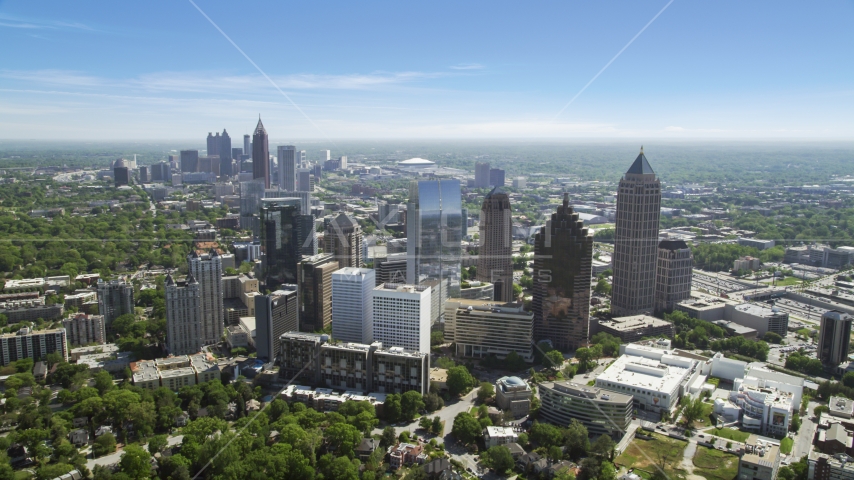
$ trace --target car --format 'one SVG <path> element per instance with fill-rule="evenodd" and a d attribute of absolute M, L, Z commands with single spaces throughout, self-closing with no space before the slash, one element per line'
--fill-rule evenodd
<path fill-rule="evenodd" d="M 697 435 L 700 437 L 698 438 L 705 438 L 705 436 L 706 435 L 702 434 Z"/>

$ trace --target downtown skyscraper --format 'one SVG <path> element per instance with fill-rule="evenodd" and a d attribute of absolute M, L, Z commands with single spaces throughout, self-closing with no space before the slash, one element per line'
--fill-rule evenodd
<path fill-rule="evenodd" d="M 191 277 L 195 278 L 199 285 L 199 303 L 201 319 L 201 340 L 203 344 L 213 344 L 219 341 L 224 328 L 224 321 L 222 275 L 223 271 L 221 257 L 215 249 L 211 249 L 209 253 L 200 254 L 194 250 L 188 257 L 189 271 Z"/>
<path fill-rule="evenodd" d="M 167 330 L 166 343 L 169 354 L 176 355 L 186 355 L 198 353 L 203 345 L 202 332 L 202 320 L 200 304 L 200 286 L 191 273 L 184 282 L 176 283 L 170 274 L 166 276 L 165 284 L 166 322 Z"/>
<path fill-rule="evenodd" d="M 407 283 L 414 285 L 429 285 L 434 296 L 432 313 L 433 321 L 437 321 L 443 312 L 446 299 L 460 296 L 461 268 L 462 213 L 460 181 L 455 179 L 420 181 L 410 183 L 410 196 L 407 206 Z"/>
<path fill-rule="evenodd" d="M 647 160 L 641 147 L 640 153 L 619 183 L 616 210 L 615 242 L 613 260 L 613 282 L 611 304 L 611 312 L 613 316 L 625 316 L 653 312 L 655 303 L 656 268 L 658 254 L 661 190 L 660 182 Z"/>
<path fill-rule="evenodd" d="M 264 179 L 265 189 L 270 189 L 269 152 L 268 136 L 259 116 L 259 120 L 253 135 L 252 147 L 253 179 Z"/>
<path fill-rule="evenodd" d="M 569 205 L 569 195 L 565 193 L 562 204 L 535 236 L 534 255 L 534 288 L 532 306 L 534 317 L 534 341 L 550 340 L 555 348 L 562 350 L 574 350 L 584 345 L 589 338 L 589 313 L 591 288 L 593 237 L 577 214 Z"/>
<path fill-rule="evenodd" d="M 362 256 L 363 237 L 361 227 L 355 220 L 345 213 L 341 213 L 331 221 L 327 227 L 324 237 L 324 252 L 333 254 L 340 265 L 340 268 L 351 267 L 360 268 L 363 261 Z"/>
<path fill-rule="evenodd" d="M 494 300 L 504 302 L 514 302 L 513 293 L 512 238 L 512 229 L 511 206 L 509 196 L 495 188 L 485 198 L 482 205 L 480 217 L 480 242 L 476 278 L 480 281 L 494 283 Z"/>
<path fill-rule="evenodd" d="M 297 284 L 297 264 L 303 256 L 309 256 L 317 253 L 317 246 L 314 222 L 314 216 L 310 214 L 303 214 L 302 199 L 290 198 L 266 198 L 261 201 L 261 214 L 260 223 L 261 243 L 264 253 L 264 276 L 265 288 L 272 291 L 282 284 Z"/>
<path fill-rule="evenodd" d="M 278 182 L 279 190 L 287 192 L 293 192 L 297 191 L 296 184 L 298 165 L 298 161 L 296 147 L 292 145 L 277 146 L 278 170 Z"/>

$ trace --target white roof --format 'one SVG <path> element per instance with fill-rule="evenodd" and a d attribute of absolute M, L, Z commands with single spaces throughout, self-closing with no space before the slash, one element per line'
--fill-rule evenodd
<path fill-rule="evenodd" d="M 433 165 L 436 163 L 427 159 L 419 158 L 410 159 L 398 162 L 399 165 L 406 166 L 431 165 Z"/>
<path fill-rule="evenodd" d="M 660 392 L 670 394 L 677 390 L 679 385 L 690 373 L 690 369 L 670 364 L 674 357 L 663 351 L 664 354 L 660 360 L 645 357 L 623 354 L 597 378 L 597 386 L 608 387 L 601 382 L 609 382 L 630 387 L 644 389 L 651 392 Z"/>

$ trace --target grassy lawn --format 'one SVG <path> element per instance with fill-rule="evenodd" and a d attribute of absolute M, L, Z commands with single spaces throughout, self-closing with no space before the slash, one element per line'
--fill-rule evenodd
<path fill-rule="evenodd" d="M 709 402 L 708 403 L 704 402 L 703 405 L 703 411 L 701 416 L 694 423 L 694 428 L 703 428 L 713 424 L 711 419 L 711 415 L 714 407 L 713 403 Z"/>
<path fill-rule="evenodd" d="M 665 472 L 670 479 L 682 479 L 686 478 L 686 472 L 681 469 L 681 463 L 687 442 L 674 439 L 656 434 L 651 434 L 652 440 L 635 438 L 621 455 L 614 462 L 627 467 L 633 467 L 652 472 L 656 469 L 655 465 L 659 463 L 662 458 L 666 458 L 666 465 Z"/>
<path fill-rule="evenodd" d="M 739 442 L 743 442 L 749 437 L 750 433 L 728 428 L 713 428 L 705 431 L 705 432 L 720 437 Z"/>
<path fill-rule="evenodd" d="M 794 442 L 795 441 L 791 438 L 787 437 L 781 441 L 780 448 L 781 453 L 786 454 L 790 454 L 792 450 Z"/>
<path fill-rule="evenodd" d="M 697 451 L 693 459 L 693 463 L 695 467 L 694 473 L 704 477 L 708 480 L 733 480 L 738 475 L 738 456 L 711 448 L 698 446 Z"/>

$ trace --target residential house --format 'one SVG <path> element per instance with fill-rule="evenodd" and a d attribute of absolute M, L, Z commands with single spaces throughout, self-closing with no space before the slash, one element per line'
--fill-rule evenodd
<path fill-rule="evenodd" d="M 392 470 L 396 470 L 403 466 L 422 463 L 426 460 L 427 455 L 423 453 L 423 448 L 421 445 L 417 445 L 404 443 L 400 443 L 391 447 L 388 450 L 390 467 Z"/>
<path fill-rule="evenodd" d="M 79 448 L 88 444 L 89 440 L 89 434 L 87 430 L 82 428 L 80 428 L 70 432 L 68 436 L 70 442 L 74 445 Z"/>
<path fill-rule="evenodd" d="M 357 457 L 364 463 L 379 446 L 379 442 L 372 438 L 363 438 L 361 442 L 354 450 Z"/>

